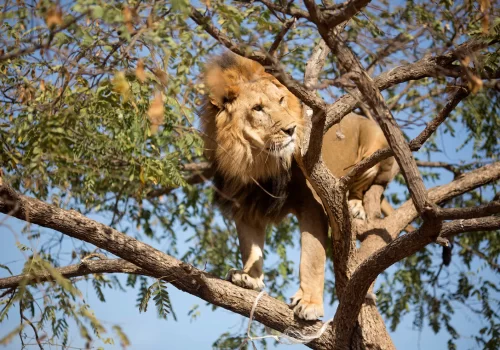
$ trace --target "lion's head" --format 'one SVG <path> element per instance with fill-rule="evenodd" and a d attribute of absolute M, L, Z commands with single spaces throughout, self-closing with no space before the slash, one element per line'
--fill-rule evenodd
<path fill-rule="evenodd" d="M 272 177 L 289 168 L 294 154 L 299 148 L 302 136 L 303 124 L 300 101 L 271 75 L 267 73 L 261 65 L 253 61 L 231 53 L 226 53 L 209 63 L 205 72 L 204 80 L 207 91 L 207 99 L 201 115 L 207 157 L 217 164 L 217 170 L 225 176 L 247 183 Z"/>

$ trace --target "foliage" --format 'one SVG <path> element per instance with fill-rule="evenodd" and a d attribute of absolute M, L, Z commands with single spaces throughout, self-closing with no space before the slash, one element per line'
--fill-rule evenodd
<path fill-rule="evenodd" d="M 121 1 L 79 0 L 57 3 L 43 0 L 0 3 L 0 103 L 0 165 L 5 179 L 16 189 L 59 206 L 99 216 L 128 234 L 167 246 L 166 252 L 221 277 L 240 262 L 235 231 L 232 224 L 222 219 L 211 203 L 214 190 L 209 182 L 193 185 L 187 179 L 200 172 L 187 170 L 184 165 L 204 161 L 197 114 L 205 88 L 199 76 L 209 55 L 221 52 L 221 45 L 190 19 L 191 5 L 186 1 Z M 395 272 L 388 274 L 378 290 L 379 307 L 393 330 L 411 310 L 417 330 L 428 324 L 436 332 L 444 328 L 450 336 L 449 348 L 453 348 L 458 335 L 452 323 L 456 308 L 465 307 L 485 320 L 485 327 L 474 336 L 480 347 L 492 349 L 499 347 L 498 285 L 482 271 L 472 271 L 480 263 L 498 274 L 499 233 L 486 233 L 459 237 L 454 245 L 454 269 L 442 267 L 438 249 L 432 246 L 400 263 Z M 405 63 L 419 60 L 427 53 L 440 54 L 472 37 L 497 41 L 500 31 L 499 8 L 490 7 L 485 25 L 485 13 L 472 2 L 410 0 L 396 3 L 380 0 L 372 3 L 347 24 L 345 38 L 373 76 Z M 67 344 L 70 329 L 67 319 L 74 321 L 81 335 L 89 344 L 97 338 L 108 344 L 114 340 L 104 336 L 105 328 L 82 299 L 76 285 L 58 274 L 54 267 L 61 263 L 59 236 L 29 226 L 24 234 L 29 239 L 43 239 L 38 251 L 29 251 L 23 272 L 28 276 L 42 272 L 52 275 L 57 282 L 44 285 L 42 310 L 33 307 L 36 289 L 25 284 L 1 299 L 0 323 L 10 314 L 16 302 L 38 328 L 52 331 L 45 341 Z M 463 172 L 498 159 L 500 127 L 498 89 L 485 86 L 456 109 L 439 132 L 461 139 L 462 148 L 470 149 L 470 159 L 452 165 Z M 283 25 L 261 1 L 216 1 L 197 2 L 194 6 L 206 13 L 223 33 L 246 49 L 269 49 Z M 409 139 L 425 125 L 446 102 L 447 92 L 461 82 L 456 78 L 437 77 L 396 85 L 383 93 Z M 266 254 L 273 256 L 277 263 L 266 267 L 267 286 L 272 294 L 285 301 L 286 288 L 296 282 L 297 263 L 290 259 L 287 248 L 299 240 L 295 223 L 292 218 L 268 233 Z M 124 287 L 116 277 L 88 276 L 99 300 L 106 301 L 106 288 L 138 289 L 137 308 L 144 313 L 152 296 L 160 319 L 176 318 L 164 279 L 152 282 L 146 277 L 129 276 Z M 278 57 L 288 72 L 300 80 L 318 33 L 305 19 L 298 19 L 279 48 Z M 475 76 L 498 76 L 500 64 L 498 43 L 470 58 Z M 447 203 L 451 206 L 474 206 L 492 198 L 499 188 L 494 185 Z M 433 137 L 417 156 L 420 160 L 440 158 L 448 148 Z M 331 102 L 350 90 L 348 86 L 328 85 L 320 89 L 321 96 Z M 332 56 L 319 79 L 335 79 L 344 75 Z M 72 247 L 70 264 L 77 262 L 93 249 L 80 241 Z M 231 334 L 223 334 L 213 347 L 235 347 L 239 344 Z M 443 171 L 422 171 L 429 185 L 443 177 Z M 123 347 L 131 343 L 119 326 L 112 327 Z M 408 197 L 400 190 L 387 196 L 397 205 Z M 335 302 L 334 282 L 329 279 L 326 290 Z M 177 248 L 178 239 L 189 244 L 189 249 L 180 253 Z M 23 329 L 15 329 L 0 341 L 6 343 Z M 165 195 L 151 195 L 162 188 Z M 291 1 L 291 9 L 303 6 Z"/>

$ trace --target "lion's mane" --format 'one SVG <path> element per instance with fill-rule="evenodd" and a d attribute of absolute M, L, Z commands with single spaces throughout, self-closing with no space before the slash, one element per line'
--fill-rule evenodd
<path fill-rule="evenodd" d="M 292 168 L 297 167 L 293 159 L 286 161 L 271 157 L 263 151 L 255 155 L 248 140 L 244 136 L 239 125 L 232 120 L 233 115 L 223 106 L 239 96 L 245 98 L 243 87 L 245 83 L 258 84 L 266 80 L 282 86 L 273 76 L 267 73 L 261 65 L 251 60 L 230 53 L 226 53 L 212 60 L 206 67 L 204 81 L 207 92 L 204 102 L 200 111 L 202 131 L 205 144 L 205 154 L 212 163 L 215 169 L 214 181 L 216 202 L 223 212 L 235 218 L 245 217 L 246 220 L 280 221 L 290 190 L 290 184 L 295 173 Z M 300 101 L 286 89 L 289 113 L 298 125 L 297 136 L 299 145 L 302 137 L 303 122 Z"/>

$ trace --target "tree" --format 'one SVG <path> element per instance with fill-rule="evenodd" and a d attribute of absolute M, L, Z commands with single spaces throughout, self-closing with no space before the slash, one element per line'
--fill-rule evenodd
<path fill-rule="evenodd" d="M 335 317 L 325 333 L 306 345 L 315 348 L 394 348 L 383 319 L 394 329 L 410 307 L 414 310 L 417 328 L 427 320 L 436 332 L 443 326 L 450 335 L 449 348 L 454 348 L 458 335 L 451 321 L 457 305 L 466 305 L 488 323 L 475 337 L 481 348 L 496 349 L 499 345 L 498 285 L 482 274 L 475 281 L 467 271 L 475 258 L 498 274 L 500 207 L 496 181 L 500 178 L 499 148 L 500 8 L 487 1 L 461 3 L 416 1 L 394 4 L 384 1 L 350 0 L 340 4 L 330 2 L 238 1 L 228 4 L 221 1 L 128 1 L 79 0 L 58 5 L 48 1 L 3 3 L 0 58 L 1 124 L 0 212 L 27 222 L 24 238 L 41 242 L 36 250 L 19 243 L 18 248 L 30 252 L 24 268 L 17 276 L 0 278 L 1 300 L 0 322 L 11 314 L 13 304 L 19 303 L 21 323 L 1 340 L 3 344 L 30 328 L 39 347 L 55 343 L 68 344 L 68 318 L 74 320 L 89 348 L 96 338 L 109 342 L 103 325 L 79 296 L 75 278 L 85 276 L 103 301 L 106 288 L 138 288 L 138 311 L 145 311 L 151 297 L 161 318 L 175 317 L 167 289 L 169 283 L 212 304 L 248 317 L 254 308 L 253 319 L 280 332 L 292 329 L 307 333 L 323 325 L 297 320 L 283 300 L 282 289 L 293 281 L 293 262 L 288 259 L 285 246 L 293 241 L 295 223 L 291 218 L 268 236 L 268 249 L 280 256 L 279 266 L 267 270 L 272 297 L 266 294 L 254 305 L 258 293 L 232 285 L 219 277 L 239 262 L 234 231 L 210 204 L 214 188 L 210 185 L 211 167 L 203 159 L 196 115 L 204 87 L 199 77 L 206 59 L 224 48 L 259 62 L 304 103 L 309 126 L 298 162 L 322 200 L 331 222 L 341 232 L 331 240 L 334 282 L 328 281 L 328 297 L 339 302 Z M 391 145 L 352 167 L 349 174 L 339 179 L 328 173 L 319 156 L 323 133 L 353 109 L 378 122 Z M 369 217 L 364 224 L 350 219 L 345 190 L 350 181 L 376 162 L 393 155 L 402 169 L 397 181 L 407 190 L 388 196 L 398 209 L 382 218 L 379 201 L 383 189 L 373 185 L 363 200 Z M 467 162 L 450 163 L 436 160 L 447 147 L 437 142 L 436 131 L 461 139 L 472 154 Z M 446 261 L 453 243 L 455 260 L 464 268 L 462 274 L 444 276 L 435 243 L 443 246 Z M 191 229 L 192 248 L 181 257 L 175 249 L 180 234 L 175 228 Z M 60 246 L 67 239 L 73 239 L 72 264 L 61 267 Z M 450 183 L 429 189 L 423 182 L 442 177 L 445 170 L 455 175 Z M 385 281 L 378 290 L 378 302 L 364 298 L 381 273 Z M 165 253 L 146 244 L 140 236 L 170 244 Z M 240 346 L 241 340 L 226 338 L 217 343 L 219 347 Z M 119 327 L 114 330 L 125 348 L 129 342 Z M 37 301 L 38 283 L 45 283 L 42 304 Z M 120 282 L 112 273 L 128 273 L 125 287 Z M 106 224 L 88 218 L 96 213 L 110 221 Z M 383 274 L 392 264 L 399 264 L 395 274 Z M 39 227 L 54 229 L 57 234 L 40 231 Z M 469 302 L 479 300 L 479 308 Z"/>

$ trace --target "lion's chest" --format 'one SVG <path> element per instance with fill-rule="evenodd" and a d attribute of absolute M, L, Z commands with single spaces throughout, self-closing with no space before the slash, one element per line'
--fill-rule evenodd
<path fill-rule="evenodd" d="M 277 176 L 264 180 L 243 184 L 234 179 L 229 179 L 216 172 L 214 178 L 214 184 L 216 188 L 215 201 L 223 213 L 227 216 L 237 219 L 252 222 L 259 220 L 265 223 L 274 222 L 278 222 L 291 211 L 290 202 L 294 190 L 293 186 L 292 171 L 284 171 Z"/>

